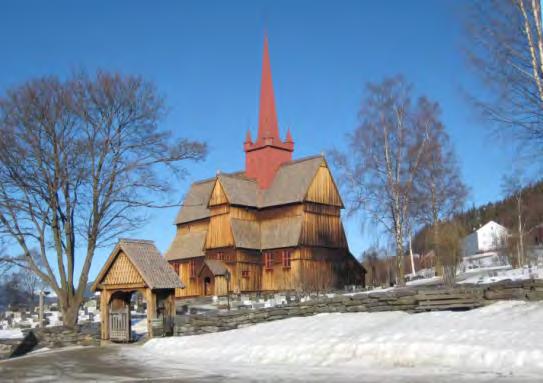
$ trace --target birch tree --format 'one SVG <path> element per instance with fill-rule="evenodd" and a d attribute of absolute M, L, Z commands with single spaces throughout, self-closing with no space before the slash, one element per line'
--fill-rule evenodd
<path fill-rule="evenodd" d="M 404 284 L 404 264 L 403 259 L 412 205 L 414 196 L 416 180 L 419 176 L 424 153 L 427 147 L 431 122 L 425 114 L 423 97 L 413 101 L 411 86 L 402 76 L 388 78 L 377 84 L 368 84 L 360 112 L 360 126 L 347 136 L 347 147 L 345 151 L 332 151 L 332 157 L 339 170 L 339 179 L 345 189 L 351 212 L 362 210 L 368 218 L 384 227 L 394 240 L 396 255 L 395 259 L 397 283 Z"/>
<path fill-rule="evenodd" d="M 0 100 L 0 232 L 20 248 L 27 264 L 57 295 L 65 326 L 74 326 L 77 322 L 78 312 L 88 280 L 88 275 L 96 249 L 110 244 L 118 236 L 143 225 L 145 208 L 163 206 L 175 202 L 168 198 L 171 182 L 183 175 L 183 166 L 187 160 L 201 160 L 205 155 L 207 147 L 203 143 L 174 138 L 171 133 L 158 128 L 166 112 L 164 101 L 153 84 L 138 77 L 100 72 L 93 76 L 78 73 L 64 81 L 51 77 L 37 79 L 10 90 Z M 37 260 L 31 251 L 34 246 L 37 250 Z"/>
<path fill-rule="evenodd" d="M 441 112 L 438 104 L 425 99 L 421 103 L 421 108 L 424 119 L 429 125 L 428 134 L 428 142 L 425 150 L 418 180 L 415 186 L 417 190 L 414 197 L 415 205 L 414 219 L 420 224 L 431 228 L 431 244 L 436 256 L 436 273 L 440 275 L 444 264 L 439 254 L 440 234 L 440 227 L 439 222 L 452 219 L 453 215 L 463 208 L 468 192 L 467 188 L 462 180 L 454 149 L 448 134 L 440 118 Z"/>
<path fill-rule="evenodd" d="M 525 246 L 526 216 L 525 212 L 526 208 L 524 202 L 524 188 L 528 185 L 523 180 L 520 174 L 518 172 L 503 176 L 502 187 L 503 192 L 507 198 L 512 198 L 515 203 L 514 215 L 515 217 L 515 233 L 509 235 L 507 243 L 508 242 L 509 251 L 514 250 L 517 256 L 516 261 L 519 268 L 525 264 L 526 256 Z"/>
<path fill-rule="evenodd" d="M 543 156 L 543 38 L 541 16 L 541 4 L 539 0 L 486 0 L 471 3 L 467 13 L 468 51 L 469 62 L 490 90 L 487 95 L 476 98 L 475 103 L 489 120 L 496 123 L 499 133 L 504 128 L 509 129 L 521 145 L 523 153 L 539 156 Z"/>

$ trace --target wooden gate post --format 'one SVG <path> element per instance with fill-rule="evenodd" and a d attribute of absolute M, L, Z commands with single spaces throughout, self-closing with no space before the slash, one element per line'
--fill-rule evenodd
<path fill-rule="evenodd" d="M 154 292 L 150 289 L 146 289 L 147 311 L 147 319 L 148 337 L 151 338 L 153 337 L 153 330 L 152 325 L 153 321 L 156 317 L 156 297 Z"/>
<path fill-rule="evenodd" d="M 110 293 L 108 289 L 103 289 L 100 294 L 100 304 L 101 326 L 101 340 L 109 340 L 109 305 Z"/>

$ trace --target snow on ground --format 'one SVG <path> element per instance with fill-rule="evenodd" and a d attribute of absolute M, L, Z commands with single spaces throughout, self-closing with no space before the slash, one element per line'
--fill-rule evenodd
<path fill-rule="evenodd" d="M 177 364 L 206 366 L 212 371 L 220 373 L 236 366 L 265 371 L 288 371 L 295 373 L 304 368 L 323 369 L 344 374 L 348 371 L 393 371 L 398 369 L 416 371 L 437 369 L 441 371 L 501 374 L 498 376 L 536 376 L 543 373 L 543 302 L 503 301 L 483 308 L 465 312 L 437 312 L 414 314 L 400 312 L 325 314 L 308 317 L 300 317 L 266 323 L 231 331 L 196 336 L 161 338 L 152 339 L 140 348 L 127 353 L 126 357 L 145 361 L 155 366 Z"/>
<path fill-rule="evenodd" d="M 142 316 L 138 316 L 136 317 L 132 317 L 131 326 L 132 331 L 135 335 L 140 336 L 147 334 L 148 329 L 147 326 L 147 320 L 146 316 L 140 317 Z"/>
<path fill-rule="evenodd" d="M 467 272 L 459 275 L 457 279 L 461 280 L 457 283 L 462 283 L 485 284 L 497 282 L 508 279 L 513 280 L 538 279 L 543 279 L 543 268 L 535 266 L 531 267 L 526 267 L 514 269 L 481 269 Z"/>
<path fill-rule="evenodd" d="M 442 281 L 442 277 L 438 276 L 433 277 L 417 279 L 415 280 L 406 282 L 406 286 L 416 286 L 433 285 L 440 284 Z"/>
<path fill-rule="evenodd" d="M 18 339 L 23 338 L 23 334 L 20 329 L 0 329 L 0 339 Z"/>

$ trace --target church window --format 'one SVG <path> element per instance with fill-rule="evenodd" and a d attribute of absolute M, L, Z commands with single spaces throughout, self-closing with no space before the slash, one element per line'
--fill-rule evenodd
<path fill-rule="evenodd" d="M 291 266 L 291 251 L 287 250 L 284 250 L 282 253 L 282 264 L 283 268 L 290 268 Z"/>
<path fill-rule="evenodd" d="M 196 267 L 195 260 L 191 260 L 189 263 L 189 270 L 190 278 L 196 278 Z"/>
<path fill-rule="evenodd" d="M 264 261 L 265 269 L 267 270 L 271 270 L 273 267 L 273 256 L 271 252 L 267 252 L 265 253 L 264 254 Z"/>
<path fill-rule="evenodd" d="M 218 252 L 217 255 L 217 260 L 224 261 L 225 259 L 225 257 L 224 252 Z"/>

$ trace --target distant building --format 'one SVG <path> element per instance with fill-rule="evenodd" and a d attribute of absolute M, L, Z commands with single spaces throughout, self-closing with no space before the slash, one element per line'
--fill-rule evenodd
<path fill-rule="evenodd" d="M 505 266 L 510 266 L 506 248 L 507 242 L 507 238 L 509 234 L 507 228 L 493 221 L 490 221 L 463 239 L 463 248 L 462 271 L 466 271 L 483 268 L 491 268 Z"/>
<path fill-rule="evenodd" d="M 529 260 L 531 264 L 543 265 L 543 223 L 535 226 L 529 230 L 526 236 L 526 252 Z"/>

